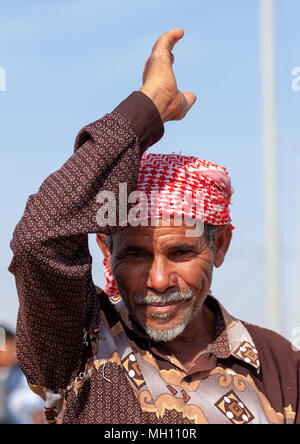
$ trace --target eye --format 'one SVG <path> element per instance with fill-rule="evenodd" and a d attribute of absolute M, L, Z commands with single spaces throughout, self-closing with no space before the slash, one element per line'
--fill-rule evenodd
<path fill-rule="evenodd" d="M 123 253 L 119 253 L 121 254 L 117 255 L 117 259 L 119 260 L 134 259 L 147 258 L 151 255 L 150 254 L 144 251 L 135 250 L 131 250 Z"/>
<path fill-rule="evenodd" d="M 144 257 L 147 255 L 144 253 L 140 252 L 136 251 L 138 252 L 131 252 L 127 254 L 127 257 L 132 257 L 137 258 Z"/>
<path fill-rule="evenodd" d="M 176 250 L 171 253 L 170 256 L 176 258 L 181 258 L 193 256 L 195 255 L 195 251 L 193 250 Z"/>

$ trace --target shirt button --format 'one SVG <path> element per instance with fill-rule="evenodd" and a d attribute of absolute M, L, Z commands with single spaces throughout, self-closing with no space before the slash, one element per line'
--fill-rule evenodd
<path fill-rule="evenodd" d="M 192 375 L 187 375 L 184 379 L 187 383 L 191 383 L 193 378 L 192 379 Z"/>
<path fill-rule="evenodd" d="M 135 375 L 135 371 L 134 370 L 130 370 L 128 373 L 131 378 L 133 378 Z"/>

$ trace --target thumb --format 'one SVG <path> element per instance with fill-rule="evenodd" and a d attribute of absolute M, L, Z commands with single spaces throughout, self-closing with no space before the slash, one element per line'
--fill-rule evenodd
<path fill-rule="evenodd" d="M 197 99 L 196 95 L 194 93 L 190 92 L 185 92 L 183 94 L 186 100 L 188 108 L 187 111 L 189 111 L 192 106 L 193 106 Z"/>

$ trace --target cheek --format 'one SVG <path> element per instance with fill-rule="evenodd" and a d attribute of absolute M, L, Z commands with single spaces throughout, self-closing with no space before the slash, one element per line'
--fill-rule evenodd
<path fill-rule="evenodd" d="M 213 265 L 211 261 L 204 261 L 201 259 L 196 259 L 195 261 L 189 262 L 185 264 L 181 264 L 178 270 L 178 274 L 185 284 L 198 290 L 205 289 L 210 286 L 211 282 L 212 275 Z"/>
<path fill-rule="evenodd" d="M 119 263 L 112 267 L 112 271 L 115 279 L 123 295 L 124 295 L 128 298 L 129 297 L 136 292 L 140 290 L 142 284 L 143 287 L 145 279 L 145 265 L 131 262 L 126 262 L 122 263 Z"/>

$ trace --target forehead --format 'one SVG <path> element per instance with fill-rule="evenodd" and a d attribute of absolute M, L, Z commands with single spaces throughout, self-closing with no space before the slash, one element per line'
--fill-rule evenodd
<path fill-rule="evenodd" d="M 198 245 L 201 240 L 202 231 L 198 236 L 190 236 L 191 228 L 185 225 L 177 226 L 172 225 L 168 226 L 164 226 L 160 223 L 154 226 L 150 226 L 142 227 L 144 226 L 132 227 L 130 226 L 123 229 L 116 233 L 114 237 L 114 245 L 119 249 L 135 245 L 148 247 L 152 246 L 170 246 L 181 243 L 194 246 Z"/>

